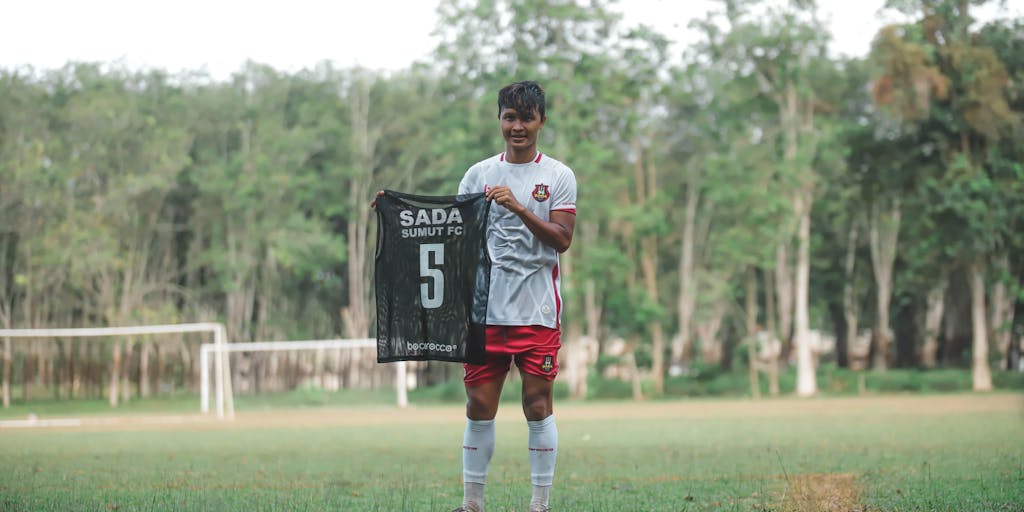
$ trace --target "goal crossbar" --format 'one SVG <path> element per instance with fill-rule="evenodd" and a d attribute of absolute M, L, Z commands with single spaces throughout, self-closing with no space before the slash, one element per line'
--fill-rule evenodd
<path fill-rule="evenodd" d="M 95 337 L 125 335 L 162 334 L 173 333 L 216 332 L 224 329 L 223 325 L 216 323 L 186 323 L 184 324 L 177 324 L 138 326 L 108 327 L 76 328 L 40 328 L 18 329 L 0 329 L 0 337 L 35 338 L 80 337 Z"/>
<path fill-rule="evenodd" d="M 377 339 L 333 339 L 290 341 L 269 341 L 243 342 L 220 345 L 207 343 L 202 345 L 200 350 L 201 386 L 201 412 L 206 413 L 209 408 L 209 353 L 216 353 L 218 358 L 222 358 L 224 353 L 235 352 L 255 352 L 334 349 L 355 348 L 373 348 L 377 346 Z M 405 361 L 399 361 L 396 370 L 396 380 L 397 404 L 402 409 L 408 405 L 407 392 L 407 367 Z M 228 397 L 226 401 L 229 408 L 226 412 L 230 418 L 234 413 L 230 390 L 216 389 L 217 396 L 224 396 Z M 214 384 L 219 387 L 224 386 L 224 381 L 218 381 Z"/>
<path fill-rule="evenodd" d="M 73 328 L 6 329 L 0 329 L 0 338 L 49 338 L 72 337 L 96 337 L 159 334 L 189 333 L 212 332 L 214 337 L 214 344 L 202 344 L 203 348 L 209 345 L 221 347 L 227 345 L 226 329 L 223 324 L 209 322 L 140 326 Z M 225 357 L 226 351 L 218 351 L 215 361 L 216 370 L 215 377 L 217 393 L 216 400 L 218 417 L 225 418 L 225 408 L 232 411 L 234 406 L 231 402 L 230 379 L 224 379 L 229 372 L 229 358 Z M 204 365 L 201 380 L 208 386 L 208 371 Z M 208 404 L 203 408 L 203 412 L 208 412 Z M 203 400 L 207 400 L 207 395 L 203 393 Z"/>

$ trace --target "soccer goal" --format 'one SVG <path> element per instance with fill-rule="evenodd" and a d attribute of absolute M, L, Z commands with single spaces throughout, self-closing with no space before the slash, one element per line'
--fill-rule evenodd
<path fill-rule="evenodd" d="M 212 333 L 214 341 L 211 346 L 220 347 L 227 345 L 226 330 L 222 323 L 184 323 L 179 324 L 113 327 L 79 328 L 4 329 L 0 329 L 0 338 L 30 339 L 133 336 L 190 333 Z M 215 383 L 217 414 L 219 418 L 225 418 L 228 411 L 233 411 L 231 387 L 230 376 L 229 359 L 226 355 L 228 351 L 217 351 L 214 362 L 215 368 L 214 379 Z M 200 381 L 205 382 L 205 387 L 209 387 L 209 369 L 204 366 Z M 208 402 L 206 402 L 202 412 L 208 412 Z M 208 396 L 204 393 L 203 400 L 208 400 Z"/>
<path fill-rule="evenodd" d="M 218 398 L 222 397 L 227 409 L 222 413 L 218 409 L 218 416 L 234 417 L 233 400 L 230 379 L 221 379 L 214 382 L 215 389 L 211 390 L 211 384 L 208 377 L 211 353 L 215 355 L 215 361 L 226 360 L 225 354 L 233 352 L 242 352 L 247 353 L 258 352 L 328 350 L 336 349 L 345 350 L 377 348 L 377 339 L 337 339 L 290 341 L 273 341 L 243 342 L 226 344 L 206 343 L 201 346 L 200 357 L 201 380 L 200 384 L 201 400 L 201 412 L 205 413 L 209 412 L 209 396 L 212 390 Z M 405 361 L 398 361 L 396 365 L 395 385 L 397 406 L 404 409 L 408 404 L 408 383 L 407 366 Z"/>
<path fill-rule="evenodd" d="M 290 341 L 272 341 L 228 343 L 225 326 L 219 323 L 184 323 L 178 324 L 113 327 L 77 328 L 0 329 L 0 339 L 55 339 L 136 336 L 193 333 L 211 333 L 213 343 L 201 343 L 199 352 L 200 412 L 204 414 L 210 413 L 211 393 L 216 407 L 216 416 L 221 419 L 234 418 L 234 404 L 230 353 L 272 352 L 276 351 L 287 352 L 317 350 L 355 351 L 376 348 L 376 339 L 341 339 Z M 404 361 L 395 364 L 395 383 L 397 406 L 405 408 L 408 404 L 407 391 L 409 387 L 407 366 Z"/>

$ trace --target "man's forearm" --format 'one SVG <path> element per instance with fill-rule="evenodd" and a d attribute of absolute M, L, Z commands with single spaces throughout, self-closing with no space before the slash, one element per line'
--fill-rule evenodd
<path fill-rule="evenodd" d="M 555 220 L 549 221 L 544 221 L 531 211 L 523 207 L 522 211 L 517 214 L 531 232 L 544 243 L 553 248 L 559 253 L 563 253 L 570 247 L 573 234 L 573 226 L 564 224 Z"/>

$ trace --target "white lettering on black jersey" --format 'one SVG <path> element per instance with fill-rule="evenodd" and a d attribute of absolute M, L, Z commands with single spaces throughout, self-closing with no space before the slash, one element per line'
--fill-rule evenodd
<path fill-rule="evenodd" d="M 375 265 L 377 321 L 378 363 L 405 360 L 437 360 L 483 364 L 485 360 L 485 334 L 490 275 L 490 260 L 485 242 L 489 205 L 482 192 L 455 196 L 421 196 L 385 190 L 384 195 L 377 198 L 378 238 Z"/>

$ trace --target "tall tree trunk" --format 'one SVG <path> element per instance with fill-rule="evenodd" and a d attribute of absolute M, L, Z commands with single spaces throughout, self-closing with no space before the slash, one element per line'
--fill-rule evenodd
<path fill-rule="evenodd" d="M 728 304 L 725 301 L 721 300 L 714 305 L 710 316 L 696 323 L 696 330 L 700 345 L 700 349 L 702 360 L 705 364 L 713 364 L 718 366 L 722 366 L 724 353 L 723 348 L 723 343 L 719 335 L 723 319 L 728 308 Z M 728 281 L 729 279 L 723 277 L 722 281 Z"/>
<path fill-rule="evenodd" d="M 848 234 L 844 265 L 843 310 L 846 327 L 846 345 L 845 354 L 838 354 L 840 367 L 845 365 L 850 366 L 851 353 L 850 348 L 856 343 L 858 327 L 859 312 L 855 282 L 856 249 L 859 230 L 856 222 L 851 222 Z"/>
<path fill-rule="evenodd" d="M 257 276 L 256 263 L 261 260 L 260 254 L 262 245 L 255 235 L 253 226 L 258 224 L 257 217 L 261 214 L 253 208 L 224 216 L 225 235 L 224 248 L 228 260 L 230 281 L 229 290 L 226 294 L 226 327 L 228 339 L 243 341 L 252 341 L 252 330 L 253 306 Z M 259 143 L 253 141 L 255 129 L 252 119 L 247 119 L 240 127 L 241 153 L 243 172 L 253 174 L 257 172 L 254 146 Z M 237 365 L 230 365 L 232 374 L 237 375 L 238 371 Z M 226 354 L 224 358 L 231 359 L 232 354 Z"/>
<path fill-rule="evenodd" d="M 596 283 L 593 278 L 587 278 L 584 287 L 584 304 L 585 326 L 585 333 L 596 342 L 600 343 L 602 337 L 601 326 L 602 317 L 603 313 L 602 302 L 598 296 Z M 583 247 L 595 247 L 596 245 L 598 226 L 596 222 L 586 222 L 581 224 L 580 236 Z"/>
<path fill-rule="evenodd" d="M 924 328 L 924 340 L 921 351 L 921 364 L 926 368 L 932 368 L 936 366 L 937 360 L 938 340 L 941 329 L 944 310 L 946 283 L 945 275 L 938 282 L 928 293 Z"/>
<path fill-rule="evenodd" d="M 1008 256 L 1004 255 L 995 260 L 995 274 L 991 292 L 990 317 L 990 332 L 1002 365 L 1008 364 L 1009 360 L 1008 355 L 1011 342 L 1014 311 L 1013 302 L 1008 295 L 1005 278 L 1009 276 L 1009 261 Z"/>
<path fill-rule="evenodd" d="M 117 407 L 120 395 L 119 390 L 120 378 L 120 374 L 122 370 L 121 351 L 121 342 L 115 342 L 112 351 L 112 356 L 108 400 L 111 407 Z"/>
<path fill-rule="evenodd" d="M 138 378 L 139 396 L 143 398 L 147 398 L 151 396 L 150 381 L 150 374 L 149 370 L 150 362 L 151 342 L 147 340 L 143 339 L 140 344 L 140 357 Z"/>
<path fill-rule="evenodd" d="M 370 95 L 372 83 L 364 78 L 351 86 L 349 97 L 351 116 L 349 120 L 352 130 L 352 148 L 355 154 L 356 163 L 362 174 L 349 179 L 349 215 L 347 227 L 348 261 L 348 304 L 341 313 L 347 338 L 368 338 L 370 320 L 368 307 L 369 297 L 369 273 L 367 247 L 370 209 L 365 205 L 370 193 L 369 189 L 377 166 L 376 145 L 380 136 L 380 130 L 371 127 L 371 103 Z M 357 351 L 352 354 L 354 359 L 348 368 L 355 370 L 358 365 L 359 357 Z"/>
<path fill-rule="evenodd" d="M 0 324 L 6 329 L 11 329 L 13 311 L 14 279 L 18 249 L 19 234 L 17 230 L 0 233 L 0 264 Z M 3 372 L 2 389 L 2 406 L 9 409 L 11 401 L 12 343 L 10 337 L 5 337 L 3 345 Z M 0 190 L 0 196 L 2 196 L 3 190 Z M 9 190 L 9 187 L 0 187 Z"/>
<path fill-rule="evenodd" d="M 583 334 L 578 341 L 579 345 L 576 349 L 576 356 L 582 359 L 576 362 L 577 369 L 575 378 L 569 379 L 570 393 L 573 398 L 585 398 L 588 393 L 587 381 L 590 365 L 595 362 L 600 347 L 602 310 L 597 291 L 597 285 L 593 277 L 587 277 L 583 284 Z M 595 247 L 595 241 L 598 227 L 596 222 L 584 222 L 579 225 L 579 234 L 582 248 Z"/>
<path fill-rule="evenodd" d="M 985 297 L 984 270 L 980 263 L 972 262 L 968 269 L 971 293 L 972 325 L 972 387 L 974 391 L 990 391 L 992 387 L 991 371 L 988 360 L 989 347 L 987 335 L 987 323 Z"/>
<path fill-rule="evenodd" d="M 53 390 L 52 396 L 57 400 L 61 399 L 62 379 L 61 353 L 62 347 L 61 341 L 57 340 L 51 351 L 47 354 L 46 365 L 46 369 L 49 380 L 49 384 L 45 387 Z"/>
<path fill-rule="evenodd" d="M 646 235 L 641 241 L 642 253 L 640 262 L 644 280 L 645 292 L 652 302 L 660 305 L 660 295 L 658 285 L 658 249 L 657 236 L 653 235 Z M 664 391 L 664 358 L 665 344 L 663 328 L 660 318 L 654 318 L 649 324 L 652 341 L 651 349 L 652 353 L 652 372 L 654 380 L 654 394 L 661 395 Z M 653 208 L 658 188 L 656 168 L 652 158 L 643 158 L 637 157 L 636 172 L 638 180 L 638 202 L 645 205 L 649 208 Z M 643 155 L 639 139 L 634 138 L 634 149 L 637 155 Z M 642 164 L 646 160 L 646 167 Z"/>
<path fill-rule="evenodd" d="M 91 362 L 89 356 L 89 344 L 88 339 L 84 338 L 78 340 L 77 347 L 77 353 L 75 367 L 76 374 L 74 379 L 73 394 L 73 398 L 84 396 L 88 396 L 87 388 L 89 383 Z"/>
<path fill-rule="evenodd" d="M 3 373 L 2 394 L 3 408 L 10 408 L 11 398 L 11 382 L 12 360 L 12 343 L 10 337 L 4 337 L 3 356 Z"/>
<path fill-rule="evenodd" d="M 767 331 L 770 337 L 778 339 L 778 332 L 776 328 L 776 320 L 778 316 L 776 311 L 775 290 L 773 272 L 765 270 L 763 273 L 765 296 L 765 315 Z M 768 361 L 769 396 L 779 396 L 780 390 L 778 377 L 779 361 L 779 354 L 773 350 Z"/>
<path fill-rule="evenodd" d="M 11 401 L 11 384 L 12 362 L 12 342 L 10 337 L 5 337 L 3 348 L 3 371 L 2 394 L 2 403 L 4 408 L 9 408 Z M 11 320 L 12 310 L 7 304 L 0 304 L 0 316 L 2 316 L 2 324 L 5 329 L 11 329 Z"/>
<path fill-rule="evenodd" d="M 757 318 L 757 278 L 756 271 L 753 267 L 749 267 L 746 272 L 746 296 L 745 300 L 746 320 L 746 333 L 748 341 L 748 377 L 751 389 L 751 394 L 753 398 L 758 399 L 761 397 L 756 357 L 757 347 L 756 348 Z"/>
<path fill-rule="evenodd" d="M 794 343 L 799 343 L 799 326 L 792 326 L 791 322 L 800 320 L 793 317 L 799 314 L 794 307 L 799 311 L 800 279 L 800 259 L 803 247 L 802 225 L 805 213 L 809 216 L 810 204 L 804 204 L 803 191 L 795 190 L 792 199 L 794 219 L 797 223 L 796 229 L 798 238 L 797 263 L 791 269 L 788 252 L 791 241 L 789 230 L 785 230 L 786 238 L 776 246 L 776 285 L 778 289 L 778 297 L 780 338 L 783 344 L 782 357 L 790 361 Z M 796 173 L 799 184 L 802 165 L 797 160 L 800 147 L 800 96 L 795 82 L 788 78 L 782 85 L 782 89 L 776 98 L 781 128 L 783 161 L 790 171 Z M 800 357 L 798 353 L 798 393 L 800 389 Z"/>
<path fill-rule="evenodd" d="M 368 226 L 368 214 L 361 210 L 356 210 L 355 217 L 350 219 L 347 227 L 348 257 L 347 263 L 349 280 L 348 287 L 348 304 L 342 311 L 346 336 L 350 339 L 367 338 L 369 330 L 369 316 L 367 303 L 368 297 L 367 280 L 363 278 L 367 271 L 367 264 L 366 245 Z M 356 183 L 354 179 L 350 184 L 350 202 L 355 205 L 364 200 L 369 188 Z"/>
<path fill-rule="evenodd" d="M 54 378 L 52 370 L 52 360 L 47 342 L 41 341 L 35 344 L 36 352 L 36 374 L 35 385 L 44 389 L 51 387 L 54 383 Z"/>
<path fill-rule="evenodd" d="M 800 199 L 794 210 L 798 212 L 799 225 L 798 234 L 799 246 L 797 258 L 796 274 L 795 307 L 794 317 L 795 323 L 795 341 L 797 353 L 797 395 L 803 397 L 811 396 L 817 394 L 817 387 L 814 363 L 809 338 L 809 295 L 811 208 L 812 194 L 809 189 L 798 195 Z"/>
<path fill-rule="evenodd" d="M 699 200 L 699 184 L 693 179 L 686 188 L 686 203 L 681 245 L 681 254 L 679 266 L 679 274 L 678 333 L 672 344 L 669 374 L 675 376 L 680 375 L 688 362 L 692 341 L 692 323 L 698 292 L 695 276 L 694 248 L 696 233 L 696 219 Z"/>
<path fill-rule="evenodd" d="M 793 295 L 793 277 L 788 252 L 788 242 L 779 242 L 776 247 L 775 277 L 774 276 L 777 311 L 777 334 L 783 345 L 782 354 L 784 358 L 789 354 L 792 341 L 792 328 L 794 300 Z"/>
<path fill-rule="evenodd" d="M 886 370 L 889 364 L 890 343 L 889 334 L 890 330 L 889 309 L 892 293 L 892 275 L 898 242 L 901 212 L 899 198 L 895 198 L 887 212 L 883 211 L 879 200 L 874 203 L 871 210 L 870 230 L 870 248 L 876 285 L 876 323 L 874 334 L 875 347 L 873 365 L 875 369 Z"/>
<path fill-rule="evenodd" d="M 121 401 L 127 403 L 131 398 L 131 389 L 130 370 L 134 352 L 134 342 L 130 339 L 124 340 L 124 358 L 122 362 L 121 381 Z"/>
<path fill-rule="evenodd" d="M 38 378 L 38 374 L 31 371 L 36 367 L 32 364 L 39 358 L 35 356 L 39 350 L 37 342 L 33 341 L 27 343 L 27 351 L 22 361 L 22 401 L 27 402 L 29 398 L 29 390 L 33 382 L 33 378 Z"/>
<path fill-rule="evenodd" d="M 634 340 L 628 344 L 627 352 L 623 355 L 624 363 L 628 369 L 632 392 L 632 397 L 634 401 L 640 401 L 644 399 L 639 369 L 637 365 L 635 355 L 638 342 Z"/>
<path fill-rule="evenodd" d="M 154 344 L 154 349 L 157 353 L 156 357 L 155 374 L 154 378 L 155 386 L 154 392 L 159 397 L 162 393 L 163 385 L 165 378 L 165 370 L 167 354 L 167 346 L 166 343 L 163 345 Z M 171 389 L 173 394 L 173 386 L 169 386 Z"/>
<path fill-rule="evenodd" d="M 193 389 L 189 383 L 195 383 L 198 379 L 194 367 L 192 353 L 188 340 L 182 338 L 176 346 L 178 354 L 181 360 L 182 364 L 180 375 L 184 384 L 184 390 L 188 391 Z M 172 379 L 176 379 L 176 376 L 172 376 Z"/>

